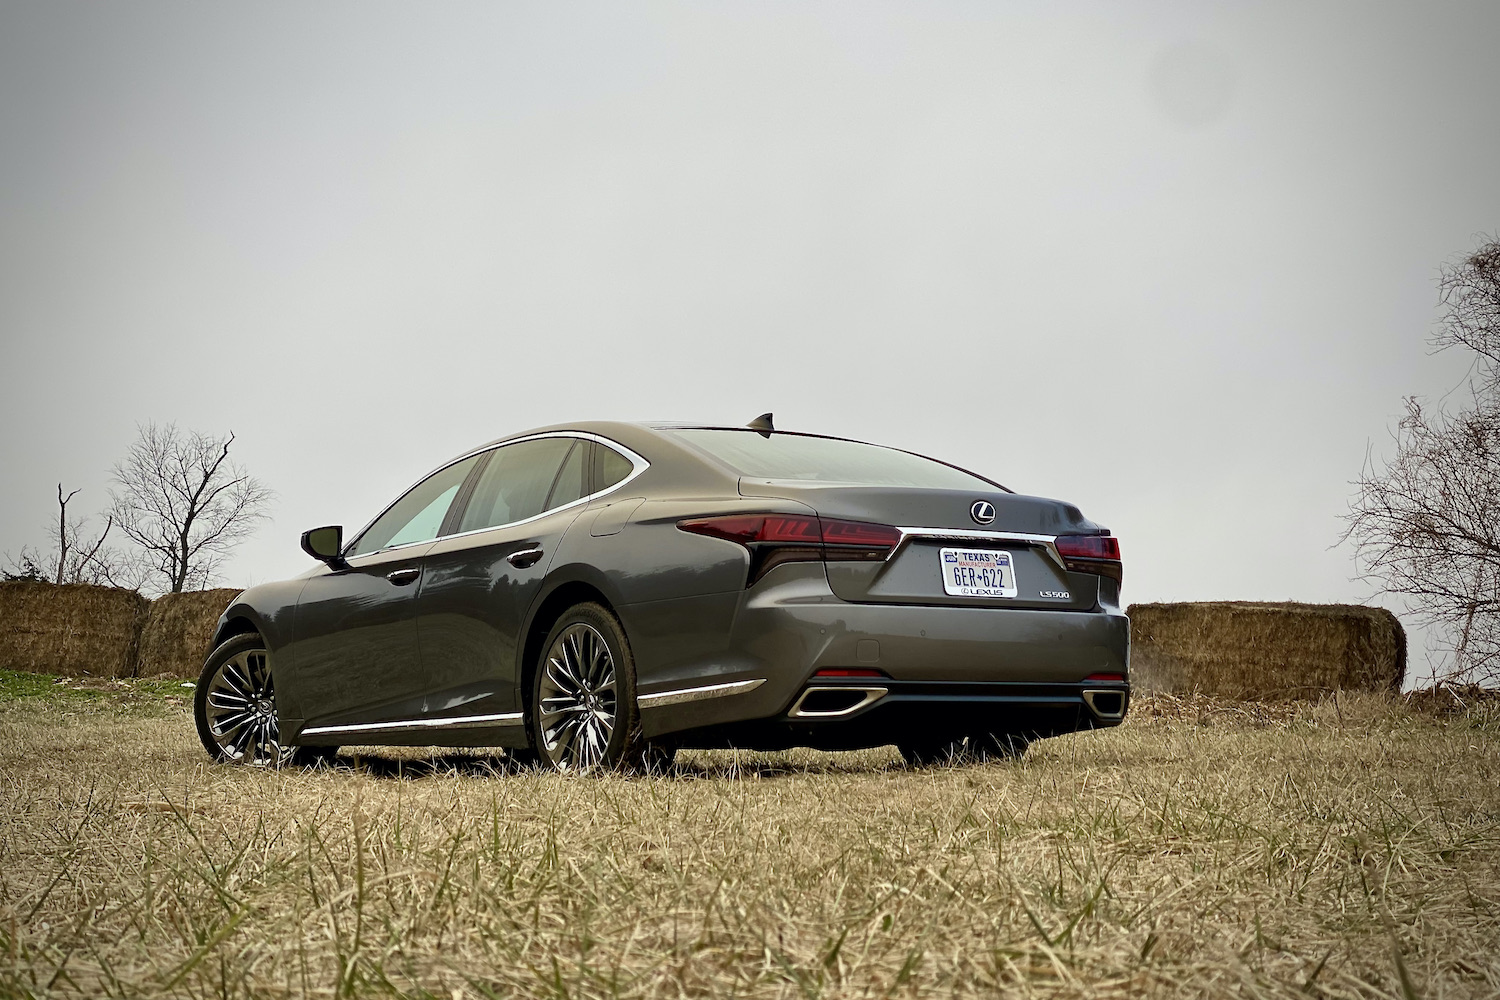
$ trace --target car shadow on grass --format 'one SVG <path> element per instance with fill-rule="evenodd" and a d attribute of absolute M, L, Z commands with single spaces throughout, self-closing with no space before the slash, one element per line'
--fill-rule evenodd
<path fill-rule="evenodd" d="M 679 752 L 676 762 L 665 769 L 646 772 L 595 772 L 582 777 L 605 776 L 630 780 L 716 781 L 763 780 L 821 775 L 870 775 L 909 770 L 892 746 L 870 750 L 839 752 L 795 750 L 777 752 L 720 750 Z M 551 775 L 550 770 L 490 749 L 474 752 L 374 747 L 342 749 L 331 766 L 337 770 L 354 771 L 381 780 L 421 780 L 442 777 L 458 777 L 498 779 Z M 1015 766 L 1009 764 L 958 764 L 962 767 Z M 943 764 L 925 770 L 943 770 Z"/>
<path fill-rule="evenodd" d="M 343 749 L 331 764 L 322 764 L 309 770 L 331 769 L 343 772 L 353 771 L 373 778 L 387 780 L 420 780 L 442 777 L 498 778 L 517 773 L 522 766 L 501 753 L 486 752 L 480 753 L 457 751 L 434 753 L 407 752 L 383 747 L 367 749 Z"/>

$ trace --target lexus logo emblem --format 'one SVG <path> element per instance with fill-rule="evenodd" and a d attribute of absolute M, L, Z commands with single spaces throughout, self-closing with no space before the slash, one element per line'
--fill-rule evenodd
<path fill-rule="evenodd" d="M 988 501 L 978 500 L 973 503 L 970 509 L 972 519 L 979 524 L 989 524 L 995 519 L 996 513 L 994 505 Z"/>

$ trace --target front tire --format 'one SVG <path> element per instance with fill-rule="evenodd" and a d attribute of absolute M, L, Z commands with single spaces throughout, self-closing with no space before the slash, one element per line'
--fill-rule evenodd
<path fill-rule="evenodd" d="M 281 744 L 270 653 L 263 638 L 256 633 L 233 636 L 218 646 L 206 660 L 195 689 L 194 712 L 197 731 L 204 748 L 216 761 L 265 767 L 312 766 L 331 761 L 338 747 L 297 747 Z"/>
<path fill-rule="evenodd" d="M 624 631 L 611 611 L 596 603 L 583 603 L 572 607 L 555 622 L 546 639 L 534 675 L 528 710 L 528 725 L 533 747 L 541 764 L 562 772 L 575 773 L 637 766 L 647 747 L 639 732 L 634 663 Z"/>

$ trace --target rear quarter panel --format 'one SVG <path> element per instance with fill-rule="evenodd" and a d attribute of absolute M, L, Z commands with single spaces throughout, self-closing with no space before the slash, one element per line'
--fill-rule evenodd
<path fill-rule="evenodd" d="M 608 585 L 599 588 L 611 596 L 635 655 L 638 682 L 643 689 L 706 678 L 734 669 L 725 659 L 748 574 L 749 554 L 742 545 L 680 530 L 676 524 L 684 518 L 725 514 L 773 511 L 811 513 L 804 505 L 792 502 L 733 496 L 701 499 L 646 499 L 638 505 L 622 530 L 599 538 L 582 531 L 570 532 L 568 557 L 595 566 Z"/>

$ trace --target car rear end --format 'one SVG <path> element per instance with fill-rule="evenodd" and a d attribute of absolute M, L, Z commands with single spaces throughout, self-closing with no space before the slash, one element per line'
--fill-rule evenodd
<path fill-rule="evenodd" d="M 986 733 L 1031 739 L 1120 723 L 1128 707 L 1128 621 L 1120 610 L 1121 556 L 1117 540 L 1068 503 L 1019 495 L 965 471 L 903 452 L 812 436 L 685 428 L 676 437 L 741 474 L 735 511 L 679 518 L 675 529 L 744 550 L 745 582 L 723 659 L 739 674 L 765 677 L 750 695 L 700 707 L 678 738 L 684 745 L 733 745 L 771 749 L 798 745 L 844 749 Z M 684 725 L 680 720 L 656 722 L 657 734 Z"/>

